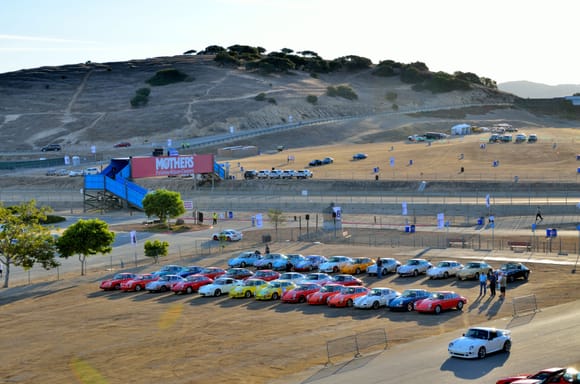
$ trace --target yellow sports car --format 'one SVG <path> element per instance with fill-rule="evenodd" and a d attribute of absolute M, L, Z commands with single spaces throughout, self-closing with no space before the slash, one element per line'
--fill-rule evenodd
<path fill-rule="evenodd" d="M 352 259 L 352 261 L 346 264 L 341 267 L 340 272 L 344 274 L 359 274 L 366 271 L 368 266 L 373 265 L 375 262 L 371 258 L 367 257 L 357 257 Z"/>
<path fill-rule="evenodd" d="M 266 285 L 257 290 L 254 297 L 258 300 L 277 300 L 281 298 L 284 292 L 292 289 L 296 288 L 296 284 L 290 281 L 284 281 L 276 280 L 270 282 Z"/>
<path fill-rule="evenodd" d="M 229 292 L 229 297 L 234 298 L 244 298 L 242 297 L 249 298 L 255 295 L 256 291 L 268 284 L 266 281 L 259 279 L 246 279 L 242 285 L 233 287 Z"/>

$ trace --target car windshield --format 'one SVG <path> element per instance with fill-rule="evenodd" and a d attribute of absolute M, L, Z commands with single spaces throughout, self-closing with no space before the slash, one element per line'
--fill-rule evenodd
<path fill-rule="evenodd" d="M 487 332 L 483 330 L 473 329 L 469 329 L 465 336 L 469 338 L 484 339 L 484 340 L 487 339 Z"/>
<path fill-rule="evenodd" d="M 404 297 L 415 297 L 417 296 L 417 292 L 415 291 L 405 290 L 402 295 Z"/>
<path fill-rule="evenodd" d="M 189 275 L 186 280 L 188 281 L 192 281 L 192 282 L 204 280 L 205 278 L 201 276 Z"/>
<path fill-rule="evenodd" d="M 407 263 L 407 265 L 416 265 L 420 263 L 416 260 L 409 260 Z"/>
<path fill-rule="evenodd" d="M 342 289 L 341 293 L 344 294 L 351 294 L 355 293 L 355 288 L 351 287 L 346 287 Z"/>
<path fill-rule="evenodd" d="M 332 262 L 340 262 L 343 260 L 341 259 L 343 258 L 339 257 L 334 256 L 336 257 L 332 257 L 327 261 Z"/>
<path fill-rule="evenodd" d="M 479 268 L 479 264 L 477 263 L 467 263 L 466 266 L 466 268 Z"/>
<path fill-rule="evenodd" d="M 441 268 L 445 267 L 449 267 L 450 266 L 448 262 L 441 262 L 437 264 L 437 267 Z"/>
<path fill-rule="evenodd" d="M 368 295 L 371 296 L 381 296 L 381 292 L 380 290 L 376 290 L 374 289 L 370 291 Z"/>
<path fill-rule="evenodd" d="M 219 279 L 215 281 L 214 284 L 217 285 L 226 285 L 228 282 L 228 280 L 219 280 Z"/>
<path fill-rule="evenodd" d="M 281 287 L 281 283 L 277 282 L 274 282 L 270 284 L 270 287 L 273 288 L 277 288 Z"/>

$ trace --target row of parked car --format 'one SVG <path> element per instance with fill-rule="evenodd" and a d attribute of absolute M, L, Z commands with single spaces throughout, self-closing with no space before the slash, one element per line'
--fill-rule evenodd
<path fill-rule="evenodd" d="M 68 176 L 73 177 L 89 175 L 96 175 L 100 173 L 99 168 L 95 167 L 88 167 L 90 168 L 70 170 L 66 169 L 48 169 L 45 174 L 48 176 Z"/>
<path fill-rule="evenodd" d="M 514 141 L 516 143 L 523 143 L 527 141 L 529 143 L 534 143 L 538 141 L 538 138 L 536 134 L 530 134 L 528 137 L 525 133 L 520 133 L 516 134 L 515 139 L 513 138 L 512 134 L 503 134 L 493 133 L 489 139 L 489 143 L 505 143 Z"/>
<path fill-rule="evenodd" d="M 364 272 L 376 276 L 378 267 L 376 261 L 369 257 L 362 257 L 334 256 L 328 257 L 321 255 L 310 255 L 271 253 L 263 255 L 258 251 L 246 251 L 228 260 L 228 267 L 253 267 L 257 269 L 288 270 L 299 272 L 310 272 L 316 270 L 326 273 L 340 273 L 357 275 Z M 494 271 L 493 267 L 484 261 L 469 262 L 464 265 L 454 260 L 446 260 L 438 262 L 435 266 L 426 259 L 414 258 L 408 260 L 403 264 L 395 258 L 381 258 L 381 277 L 391 273 L 396 273 L 400 276 L 417 276 L 424 273 L 431 279 L 455 277 L 459 280 L 478 279 L 481 274 L 491 275 Z M 518 278 L 527 280 L 531 272 L 523 263 L 511 262 L 501 265 L 497 271 L 506 274 L 508 282 L 512 282 Z"/>
<path fill-rule="evenodd" d="M 244 179 L 307 179 L 312 178 L 313 174 L 310 170 L 306 169 L 299 170 L 285 169 L 273 169 L 271 170 L 246 170 L 244 173 Z"/>

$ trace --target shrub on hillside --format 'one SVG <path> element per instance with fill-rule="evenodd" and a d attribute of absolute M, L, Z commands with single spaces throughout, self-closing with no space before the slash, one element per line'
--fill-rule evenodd
<path fill-rule="evenodd" d="M 220 52 L 218 53 L 217 53 L 214 59 L 215 62 L 219 64 L 224 65 L 238 66 L 241 62 L 236 58 L 230 54 L 226 52 Z"/>
<path fill-rule="evenodd" d="M 132 107 L 136 108 L 144 106 L 148 103 L 150 92 L 150 88 L 144 87 L 146 88 L 141 88 L 137 90 L 135 95 L 131 100 L 130 102 Z"/>
<path fill-rule="evenodd" d="M 433 74 L 430 78 L 419 84 L 414 85 L 412 89 L 419 91 L 424 90 L 428 90 L 434 93 L 442 93 L 449 92 L 457 90 L 462 91 L 466 91 L 471 89 L 470 83 L 464 80 L 460 79 L 453 75 L 448 74 L 444 72 L 438 72 Z"/>
<path fill-rule="evenodd" d="M 258 101 L 265 101 L 266 99 L 266 94 L 262 92 L 255 96 L 255 100 Z"/>
<path fill-rule="evenodd" d="M 344 85 L 340 85 L 336 87 L 331 86 L 327 87 L 327 95 L 331 97 L 341 97 L 350 100 L 354 100 L 358 99 L 358 95 L 355 93 L 353 89 L 348 86 Z"/>
<path fill-rule="evenodd" d="M 167 68 L 169 69 L 164 69 L 159 71 L 152 77 L 145 82 L 153 86 L 161 86 L 180 82 L 184 81 L 188 79 L 188 75 L 176 69 L 172 68 Z"/>
<path fill-rule="evenodd" d="M 387 92 L 387 94 L 385 96 L 386 100 L 390 101 L 392 102 L 396 100 L 398 96 L 397 93 L 393 92 Z"/>
<path fill-rule="evenodd" d="M 317 104 L 318 99 L 317 96 L 313 95 L 309 95 L 306 97 L 306 101 L 309 103 L 313 104 Z"/>

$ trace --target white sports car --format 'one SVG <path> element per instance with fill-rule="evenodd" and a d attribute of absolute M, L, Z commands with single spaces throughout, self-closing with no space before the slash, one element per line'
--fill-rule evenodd
<path fill-rule="evenodd" d="M 229 294 L 230 289 L 236 286 L 243 284 L 243 281 L 238 280 L 231 278 L 218 278 L 211 284 L 205 285 L 199 288 L 198 293 L 202 296 L 220 296 L 223 294 Z"/>
<path fill-rule="evenodd" d="M 413 276 L 415 277 L 422 273 L 426 273 L 426 271 L 432 267 L 432 264 L 428 261 L 424 259 L 409 259 L 405 264 L 398 267 L 397 269 L 397 273 L 400 276 Z"/>
<path fill-rule="evenodd" d="M 477 358 L 481 359 L 490 353 L 501 351 L 508 353 L 511 348 L 511 331 L 503 329 L 490 328 L 486 327 L 472 327 L 462 336 L 449 343 L 448 350 L 451 357 L 456 357 L 472 359 Z"/>
<path fill-rule="evenodd" d="M 464 267 L 462 264 L 456 261 L 445 260 L 440 262 L 434 267 L 427 270 L 426 275 L 431 279 L 441 278 L 446 279 L 451 276 L 456 276 L 458 270 Z"/>
<path fill-rule="evenodd" d="M 319 265 L 319 271 L 326 273 L 337 273 L 340 271 L 341 267 L 347 264 L 353 260 L 349 257 L 345 256 L 332 256 L 328 258 L 328 261 L 323 263 Z"/>
<path fill-rule="evenodd" d="M 397 268 L 402 264 L 399 261 L 393 258 L 381 258 L 382 264 L 382 276 L 384 276 L 391 272 L 396 272 Z M 367 267 L 367 273 L 369 276 L 376 275 L 377 271 L 377 268 L 376 263 Z"/>
<path fill-rule="evenodd" d="M 216 241 L 222 239 L 226 241 L 237 241 L 242 240 L 243 236 L 242 232 L 232 229 L 226 229 L 218 233 L 214 233 L 211 238 Z"/>
<path fill-rule="evenodd" d="M 372 288 L 366 295 L 356 298 L 353 303 L 355 308 L 366 309 L 372 308 L 373 309 L 378 309 L 382 306 L 388 306 L 389 302 L 393 299 L 401 295 L 400 293 L 390 288 L 376 287 L 378 288 Z"/>

